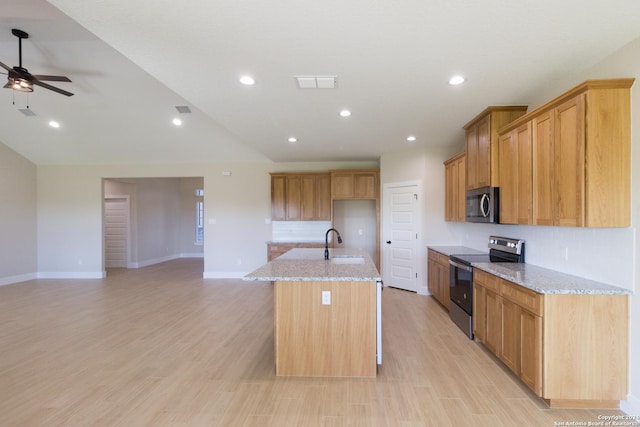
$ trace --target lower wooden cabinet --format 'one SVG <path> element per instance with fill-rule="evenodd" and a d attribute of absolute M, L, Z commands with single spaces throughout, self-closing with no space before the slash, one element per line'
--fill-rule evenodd
<path fill-rule="evenodd" d="M 449 260 L 448 256 L 440 253 L 429 248 L 428 253 L 428 287 L 429 291 L 434 298 L 448 310 L 450 301 L 449 282 Z"/>
<path fill-rule="evenodd" d="M 614 408 L 619 406 L 619 401 L 626 398 L 628 386 L 628 337 L 629 299 L 628 295 L 590 294 L 539 294 L 516 284 L 480 270 L 474 268 L 474 332 L 476 340 L 480 341 L 540 397 L 553 407 L 585 407 Z"/>

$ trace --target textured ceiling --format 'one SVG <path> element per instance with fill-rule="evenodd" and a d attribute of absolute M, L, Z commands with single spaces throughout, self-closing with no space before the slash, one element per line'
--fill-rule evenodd
<path fill-rule="evenodd" d="M 56 84 L 76 94 L 69 98 L 38 88 L 29 96 L 6 89 L 0 90 L 0 140 L 38 164 L 155 163 L 246 160 L 305 161 L 378 159 L 382 153 L 406 148 L 406 136 L 416 135 L 415 145 L 459 145 L 464 137 L 460 127 L 488 105 L 528 104 L 537 88 L 593 65 L 640 35 L 640 3 L 636 0 L 584 1 L 428 0 L 357 0 L 191 1 L 93 0 L 4 0 L 0 15 L 0 62 L 17 66 L 17 41 L 10 28 L 21 28 L 32 36 L 23 43 L 23 65 L 35 74 L 65 74 L 74 82 Z M 294 75 L 337 75 L 337 89 L 302 90 L 297 87 Z M 176 105 L 188 105 L 194 113 L 182 116 L 185 124 L 178 129 L 171 124 Z M 460 87 L 448 86 L 447 79 L 458 72 L 469 79 Z M 251 74 L 257 82 L 249 88 L 238 83 L 240 74 Z M 61 128 L 53 131 L 46 124 L 50 118 L 61 122 Z M 27 106 L 37 114 L 28 118 L 16 109 Z M 338 117 L 341 108 L 352 109 L 351 118 Z M 286 141 L 292 135 L 299 140 L 294 145 Z"/>

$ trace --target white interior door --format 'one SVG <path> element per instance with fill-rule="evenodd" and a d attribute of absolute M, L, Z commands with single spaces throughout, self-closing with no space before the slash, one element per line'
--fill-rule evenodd
<path fill-rule="evenodd" d="M 127 268 L 128 252 L 129 208 L 129 200 L 125 197 L 115 197 L 113 198 L 105 198 L 104 203 L 104 220 L 105 226 L 104 230 L 105 246 L 105 268 Z"/>
<path fill-rule="evenodd" d="M 385 231 L 382 246 L 384 251 L 385 265 L 383 269 L 383 279 L 385 286 L 390 286 L 416 292 L 418 279 L 417 274 L 418 244 L 418 187 L 416 183 L 409 185 L 391 185 L 385 189 L 384 226 Z"/>

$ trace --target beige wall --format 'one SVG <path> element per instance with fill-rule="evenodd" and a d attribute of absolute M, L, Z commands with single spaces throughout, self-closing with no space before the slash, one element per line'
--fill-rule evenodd
<path fill-rule="evenodd" d="M 36 205 L 37 201 L 36 183 L 37 169 L 35 165 L 0 142 L 0 285 L 35 278 L 37 271 Z"/>

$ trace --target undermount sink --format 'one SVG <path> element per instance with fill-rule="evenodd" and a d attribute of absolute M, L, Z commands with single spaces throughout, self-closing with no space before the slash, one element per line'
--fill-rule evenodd
<path fill-rule="evenodd" d="M 331 259 L 331 263 L 336 264 L 364 264 L 365 261 L 363 256 L 333 256 Z"/>

